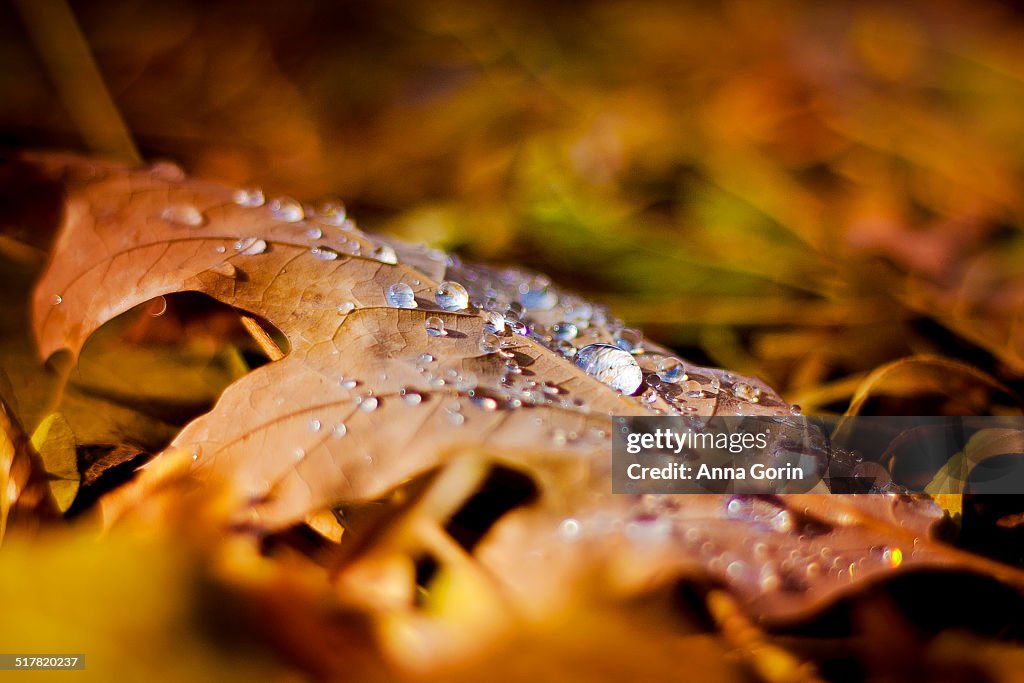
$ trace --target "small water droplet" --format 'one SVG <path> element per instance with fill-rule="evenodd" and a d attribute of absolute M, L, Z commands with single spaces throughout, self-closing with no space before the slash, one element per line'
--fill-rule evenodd
<path fill-rule="evenodd" d="M 578 328 L 574 323 L 562 321 L 564 322 L 559 322 L 552 326 L 551 330 L 553 338 L 560 341 L 571 341 L 577 337 L 579 332 Z"/>
<path fill-rule="evenodd" d="M 358 401 L 358 407 L 361 412 L 374 412 L 379 406 L 379 398 L 372 396 L 363 396 Z"/>
<path fill-rule="evenodd" d="M 342 227 L 346 220 L 347 214 L 346 207 L 340 200 L 334 199 L 328 199 L 321 202 L 317 208 L 317 214 L 324 223 L 338 227 Z"/>
<path fill-rule="evenodd" d="M 687 379 L 687 375 L 685 366 L 678 358 L 672 357 L 665 357 L 657 364 L 657 374 L 663 381 L 671 383 L 677 383 Z"/>
<path fill-rule="evenodd" d="M 236 190 L 233 194 L 233 202 L 238 205 L 249 208 L 260 207 L 265 203 L 265 197 L 262 189 L 256 186 L 244 188 Z"/>
<path fill-rule="evenodd" d="M 471 398 L 471 402 L 476 406 L 486 411 L 493 411 L 497 409 L 497 401 L 493 398 L 486 396 L 476 395 Z"/>
<path fill-rule="evenodd" d="M 506 320 L 504 316 L 494 311 L 483 311 L 482 315 L 484 319 L 484 331 L 492 334 L 501 335 L 505 333 L 506 329 Z"/>
<path fill-rule="evenodd" d="M 619 348 L 606 344 L 591 344 L 581 349 L 575 354 L 574 364 L 588 374 L 611 387 L 625 394 L 633 394 L 639 387 L 643 380 L 642 372 L 636 361 L 631 354 Z"/>
<path fill-rule="evenodd" d="M 402 283 L 394 283 L 387 288 L 386 293 L 386 299 L 389 305 L 396 308 L 411 309 L 418 307 L 413 290 L 408 284 Z"/>
<path fill-rule="evenodd" d="M 425 319 L 425 329 L 428 334 L 435 337 L 442 337 L 447 335 L 447 332 L 444 326 L 444 322 L 440 317 L 432 316 Z"/>
<path fill-rule="evenodd" d="M 63 299 L 60 294 L 55 294 L 51 296 L 50 301 L 51 305 L 55 306 L 62 303 Z"/>
<path fill-rule="evenodd" d="M 327 261 L 335 260 L 339 257 L 339 253 L 335 250 L 329 247 L 323 246 L 317 246 L 310 249 L 310 254 L 319 259 Z"/>
<path fill-rule="evenodd" d="M 315 226 L 307 229 L 305 233 L 308 238 L 312 239 L 322 239 L 323 233 L 321 229 Z"/>
<path fill-rule="evenodd" d="M 357 387 L 359 383 L 357 379 L 343 379 L 339 382 L 341 387 L 347 390 L 351 390 Z"/>
<path fill-rule="evenodd" d="M 343 302 L 337 305 L 337 311 L 341 314 L 346 314 L 350 312 L 355 309 L 355 304 L 351 302 Z"/>
<path fill-rule="evenodd" d="M 482 352 L 489 354 L 497 352 L 501 347 L 501 340 L 497 335 L 490 333 L 486 333 L 482 335 L 479 345 Z"/>
<path fill-rule="evenodd" d="M 300 447 L 296 447 L 293 452 L 293 457 L 296 462 L 303 460 L 306 456 L 306 451 Z"/>
<path fill-rule="evenodd" d="M 761 391 L 760 389 L 746 382 L 736 382 L 732 387 L 732 391 L 737 398 L 753 403 L 759 402 Z"/>
<path fill-rule="evenodd" d="M 400 392 L 403 402 L 409 405 L 419 405 L 422 401 L 422 394 L 414 390 L 407 388 L 402 388 Z"/>
<path fill-rule="evenodd" d="M 160 217 L 166 221 L 180 226 L 191 227 L 199 227 L 205 224 L 206 220 L 205 216 L 194 206 L 186 204 L 179 204 L 165 207 L 161 212 Z"/>
<path fill-rule="evenodd" d="M 530 335 L 530 328 L 521 320 L 517 320 L 514 318 L 505 318 L 505 323 L 512 332 L 513 334 L 517 334 L 521 336 L 526 337 Z"/>
<path fill-rule="evenodd" d="M 680 385 L 684 396 L 688 398 L 701 398 L 703 393 L 702 385 L 697 380 L 689 380 L 684 382 Z"/>
<path fill-rule="evenodd" d="M 345 436 L 348 431 L 347 426 L 343 423 L 336 424 L 332 430 L 332 436 L 339 439 Z"/>
<path fill-rule="evenodd" d="M 567 518 L 560 523 L 559 528 L 559 533 L 565 540 L 574 540 L 579 537 L 582 529 L 578 520 L 571 518 Z"/>
<path fill-rule="evenodd" d="M 311 419 L 310 423 L 310 427 L 311 431 L 315 433 L 320 431 L 322 424 L 319 419 Z"/>
<path fill-rule="evenodd" d="M 174 162 L 166 160 L 160 160 L 151 164 L 149 171 L 152 176 L 165 181 L 173 182 L 177 182 L 185 179 L 186 175 L 182 167 Z"/>
<path fill-rule="evenodd" d="M 256 255 L 264 253 L 267 249 L 267 245 L 265 241 L 256 237 L 246 237 L 236 240 L 233 246 L 234 250 L 243 255 Z"/>
<path fill-rule="evenodd" d="M 428 353 L 423 353 L 418 356 L 418 362 L 424 364 L 429 364 L 435 361 L 435 357 Z"/>
<path fill-rule="evenodd" d="M 303 220 L 305 214 L 301 204 L 293 198 L 289 197 L 279 197 L 272 200 L 269 204 L 269 209 L 272 216 L 277 219 L 284 222 L 293 223 Z"/>
<path fill-rule="evenodd" d="M 447 411 L 448 419 L 452 424 L 457 426 L 462 425 L 465 421 L 465 416 L 460 412 Z"/>
<path fill-rule="evenodd" d="M 233 279 L 238 276 L 238 268 L 235 268 L 234 264 L 229 263 L 225 261 L 224 263 L 219 263 L 211 268 L 210 271 L 222 277 L 232 278 Z"/>
<path fill-rule="evenodd" d="M 885 566 L 892 568 L 899 567 L 903 561 L 903 553 L 901 549 L 897 547 L 886 547 L 882 552 L 882 560 Z"/>
<path fill-rule="evenodd" d="M 615 345 L 625 351 L 635 354 L 643 353 L 643 336 L 639 331 L 631 328 L 625 328 L 615 337 Z"/>
<path fill-rule="evenodd" d="M 389 245 L 382 245 L 373 250 L 371 255 L 373 259 L 386 264 L 398 264 L 398 259 L 395 250 Z"/>
<path fill-rule="evenodd" d="M 447 311 L 454 311 L 463 310 L 468 307 L 469 299 L 468 292 L 460 283 L 452 281 L 443 281 L 439 285 L 435 293 L 435 300 L 438 306 Z"/>

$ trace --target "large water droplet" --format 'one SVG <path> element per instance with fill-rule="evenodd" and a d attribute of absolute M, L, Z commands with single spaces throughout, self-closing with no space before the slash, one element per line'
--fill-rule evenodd
<path fill-rule="evenodd" d="M 557 340 L 562 341 L 571 341 L 577 337 L 579 332 L 578 327 L 574 324 L 570 322 L 559 322 L 551 327 L 552 336 Z"/>
<path fill-rule="evenodd" d="M 427 333 L 432 336 L 439 337 L 446 336 L 447 332 L 444 326 L 444 322 L 440 317 L 432 316 L 425 319 L 425 328 Z"/>
<path fill-rule="evenodd" d="M 328 261 L 337 259 L 339 255 L 337 251 L 329 247 L 323 246 L 317 246 L 310 249 L 310 254 L 319 259 Z"/>
<path fill-rule="evenodd" d="M 408 284 L 402 283 L 394 283 L 387 288 L 386 295 L 386 299 L 389 305 L 397 308 L 410 309 L 418 307 L 413 290 Z"/>
<path fill-rule="evenodd" d="M 267 245 L 265 241 L 256 237 L 246 237 L 238 239 L 234 244 L 233 249 L 243 255 L 256 255 L 264 253 L 267 249 Z"/>
<path fill-rule="evenodd" d="M 395 250 L 389 245 L 382 245 L 373 250 L 371 257 L 380 262 L 388 264 L 398 264 L 398 259 Z"/>
<path fill-rule="evenodd" d="M 291 223 L 302 221 L 305 215 L 301 204 L 293 198 L 289 197 L 279 197 L 271 201 L 269 205 L 270 212 L 273 217 L 281 221 Z"/>
<path fill-rule="evenodd" d="M 186 204 L 179 204 L 165 207 L 160 214 L 161 219 L 180 226 L 191 227 L 201 227 L 206 221 L 204 215 L 194 206 Z"/>
<path fill-rule="evenodd" d="M 323 233 L 321 229 L 315 226 L 307 229 L 305 235 L 311 239 L 322 239 Z"/>
<path fill-rule="evenodd" d="M 454 311 L 463 310 L 467 308 L 469 301 L 468 291 L 460 283 L 452 281 L 442 281 L 435 292 L 435 300 L 438 306 L 448 311 Z"/>
<path fill-rule="evenodd" d="M 631 354 L 617 347 L 606 344 L 592 344 L 580 349 L 576 354 L 574 361 L 577 366 L 585 372 L 611 387 L 625 394 L 633 394 L 643 381 L 642 372 L 636 361 Z"/>
<path fill-rule="evenodd" d="M 338 423 L 332 430 L 332 436 L 336 438 L 341 438 L 345 436 L 348 431 L 347 426 L 343 423 Z"/>
<path fill-rule="evenodd" d="M 233 194 L 233 200 L 235 204 L 245 207 L 250 208 L 262 206 L 265 202 L 265 197 L 261 188 L 254 186 L 243 188 L 236 190 Z"/>

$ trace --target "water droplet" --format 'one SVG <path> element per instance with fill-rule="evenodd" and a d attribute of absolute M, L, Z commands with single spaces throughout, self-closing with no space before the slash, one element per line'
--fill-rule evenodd
<path fill-rule="evenodd" d="M 625 328 L 615 337 L 615 345 L 622 350 L 635 354 L 643 352 L 643 336 L 639 331 L 631 328 Z"/>
<path fill-rule="evenodd" d="M 461 412 L 447 411 L 448 419 L 452 424 L 457 426 L 462 425 L 465 421 L 465 416 Z"/>
<path fill-rule="evenodd" d="M 506 329 L 506 320 L 504 316 L 493 311 L 483 311 L 482 315 L 484 319 L 484 331 L 493 334 L 500 335 L 505 333 Z"/>
<path fill-rule="evenodd" d="M 373 250 L 371 257 L 380 262 L 388 264 L 398 264 L 398 259 L 395 250 L 389 245 L 382 245 Z"/>
<path fill-rule="evenodd" d="M 575 519 L 571 518 L 567 518 L 560 523 L 558 532 L 565 540 L 574 540 L 579 537 L 581 530 L 581 524 Z"/>
<path fill-rule="evenodd" d="M 343 379 L 339 382 L 341 387 L 347 390 L 351 390 L 358 386 L 359 382 L 355 379 Z"/>
<path fill-rule="evenodd" d="M 55 294 L 51 296 L 50 301 L 51 305 L 55 306 L 61 304 L 63 300 L 60 294 Z"/>
<path fill-rule="evenodd" d="M 641 369 L 631 354 L 619 348 L 606 344 L 591 344 L 581 349 L 576 353 L 574 361 L 577 366 L 585 372 L 611 387 L 625 394 L 633 394 L 641 384 L 643 379 Z"/>
<path fill-rule="evenodd" d="M 373 396 L 363 396 L 358 401 L 358 407 L 361 412 L 373 412 L 379 407 L 379 399 Z"/>
<path fill-rule="evenodd" d="M 171 161 L 163 160 L 152 163 L 149 169 L 151 175 L 156 178 L 171 182 L 176 182 L 184 180 L 186 176 L 185 172 L 181 166 Z"/>
<path fill-rule="evenodd" d="M 508 327 L 514 334 L 522 336 L 528 336 L 530 332 L 529 327 L 523 322 L 519 320 L 506 318 L 506 323 Z"/>
<path fill-rule="evenodd" d="M 204 215 L 194 206 L 185 204 L 167 206 L 163 209 L 160 215 L 161 219 L 174 224 L 187 227 L 201 227 L 206 221 Z"/>
<path fill-rule="evenodd" d="M 343 302 L 337 305 L 337 309 L 340 314 L 346 314 L 350 312 L 355 309 L 355 304 L 351 302 Z"/>
<path fill-rule="evenodd" d="M 429 364 L 435 361 L 435 357 L 428 353 L 422 353 L 417 359 L 419 363 L 425 364 Z"/>
<path fill-rule="evenodd" d="M 468 291 L 460 283 L 452 281 L 442 281 L 435 292 L 435 300 L 438 306 L 447 311 L 454 311 L 463 310 L 467 308 L 469 301 Z"/>
<path fill-rule="evenodd" d="M 564 322 L 559 322 L 552 326 L 551 331 L 554 338 L 560 341 L 571 341 L 576 338 L 579 332 L 578 328 L 574 323 L 562 321 Z"/>
<path fill-rule="evenodd" d="M 753 403 L 758 402 L 761 393 L 760 389 L 746 382 L 736 382 L 732 387 L 732 391 L 737 398 Z"/>
<path fill-rule="evenodd" d="M 476 395 L 471 398 L 471 402 L 478 407 L 486 411 L 493 411 L 497 409 L 497 401 L 493 398 L 486 396 Z"/>
<path fill-rule="evenodd" d="M 277 197 L 269 203 L 270 212 L 273 217 L 281 221 L 291 223 L 297 222 L 303 220 L 305 214 L 301 204 L 296 200 L 290 197 Z"/>
<path fill-rule="evenodd" d="M 232 264 L 225 261 L 210 268 L 210 271 L 224 277 L 233 279 L 233 278 L 237 277 L 237 268 Z"/>
<path fill-rule="evenodd" d="M 408 284 L 402 283 L 396 283 L 389 286 L 386 292 L 386 298 L 389 305 L 393 307 L 407 309 L 417 308 L 417 304 L 413 290 Z"/>
<path fill-rule="evenodd" d="M 697 380 L 688 380 L 680 385 L 684 396 L 688 398 L 699 398 L 703 395 L 702 386 Z"/>
<path fill-rule="evenodd" d="M 558 301 L 558 297 L 545 284 L 540 286 L 530 286 L 525 292 L 521 292 L 520 296 L 520 300 L 525 308 L 529 309 L 544 310 L 549 310 L 555 306 Z"/>
<path fill-rule="evenodd" d="M 567 358 L 573 358 L 577 353 L 577 347 L 567 341 L 557 341 L 554 345 L 554 349 Z"/>
<path fill-rule="evenodd" d="M 790 408 L 792 415 L 798 416 L 802 415 L 802 407 L 798 404 L 792 404 Z"/>
<path fill-rule="evenodd" d="M 501 347 L 500 339 L 497 335 L 490 333 L 484 333 L 479 344 L 481 351 L 488 354 L 497 352 Z"/>
<path fill-rule="evenodd" d="M 670 357 L 665 357 L 657 364 L 657 374 L 663 381 L 671 383 L 677 383 L 687 379 L 687 375 L 685 366 L 678 358 Z"/>
<path fill-rule="evenodd" d="M 447 335 L 443 320 L 440 317 L 432 316 L 425 319 L 425 325 L 426 331 L 429 335 L 437 337 L 442 337 Z"/>
<path fill-rule="evenodd" d="M 752 513 L 752 504 L 750 500 L 740 497 L 731 497 L 726 504 L 726 513 L 729 518 L 736 519 L 746 518 Z"/>
<path fill-rule="evenodd" d="M 315 433 L 320 431 L 322 424 L 320 420 L 315 418 L 310 421 L 310 427 L 311 431 Z"/>
<path fill-rule="evenodd" d="M 316 208 L 316 213 L 324 223 L 338 227 L 342 226 L 348 214 L 343 203 L 339 199 L 331 198 L 322 201 Z"/>
<path fill-rule="evenodd" d="M 306 456 L 306 451 L 300 447 L 296 447 L 293 452 L 293 457 L 296 462 L 303 460 Z"/>
<path fill-rule="evenodd" d="M 256 255 L 264 253 L 267 249 L 267 245 L 265 241 L 256 237 L 246 237 L 236 240 L 233 246 L 234 250 L 243 255 Z"/>
<path fill-rule="evenodd" d="M 319 259 L 328 261 L 337 259 L 339 255 L 337 251 L 329 247 L 323 246 L 317 246 L 310 249 L 310 254 Z"/>
<path fill-rule="evenodd" d="M 402 388 L 400 392 L 403 402 L 409 405 L 419 405 L 422 401 L 422 395 L 418 392 L 414 390 L 406 388 Z"/>
<path fill-rule="evenodd" d="M 335 438 L 341 438 L 345 436 L 348 431 L 347 426 L 343 423 L 338 423 L 332 430 L 332 436 Z"/>
<path fill-rule="evenodd" d="M 322 229 L 314 226 L 307 229 L 305 235 L 311 239 L 321 239 L 323 235 Z"/>
<path fill-rule="evenodd" d="M 249 208 L 260 207 L 265 203 L 265 197 L 261 188 L 253 186 L 251 187 L 243 188 L 236 190 L 233 194 L 233 202 L 238 205 Z"/>

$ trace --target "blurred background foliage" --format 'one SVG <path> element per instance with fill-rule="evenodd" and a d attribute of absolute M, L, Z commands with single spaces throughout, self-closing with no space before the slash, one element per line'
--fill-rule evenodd
<path fill-rule="evenodd" d="M 958 357 L 1017 389 L 1024 369 L 1024 196 L 1019 189 L 1024 165 L 1024 14 L 1010 4 L 958 1 L 797 3 L 785 0 L 717 2 L 394 2 L 91 0 L 70 3 L 118 109 L 147 159 L 171 158 L 197 176 L 308 198 L 339 194 L 364 226 L 451 249 L 471 258 L 524 263 L 611 305 L 622 318 L 693 359 L 761 376 L 808 411 L 842 410 L 869 372 L 910 354 Z M 58 83 L 74 76 L 49 69 L 17 12 L 0 6 L 0 144 L 7 148 L 84 146 Z"/>

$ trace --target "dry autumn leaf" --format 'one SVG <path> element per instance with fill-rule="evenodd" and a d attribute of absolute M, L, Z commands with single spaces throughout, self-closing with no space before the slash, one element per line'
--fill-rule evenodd
<path fill-rule="evenodd" d="M 287 339 L 287 354 L 229 385 L 212 410 L 186 426 L 172 443 L 174 453 L 191 452 L 195 478 L 226 483 L 235 500 L 233 519 L 265 533 L 280 530 L 334 508 L 377 501 L 426 476 L 426 488 L 362 531 L 355 527 L 335 571 L 344 594 L 365 597 L 397 659 L 413 669 L 443 660 L 448 649 L 486 641 L 480 624 L 461 611 L 455 624 L 420 617 L 416 584 L 428 580 L 469 589 L 475 605 L 502 604 L 512 594 L 517 612 L 550 614 L 569 585 L 593 585 L 595 592 L 632 595 L 688 575 L 726 584 L 760 617 L 791 623 L 868 584 L 920 568 L 969 570 L 1021 587 L 1022 573 L 932 540 L 942 511 L 928 499 L 900 496 L 626 497 L 609 494 L 610 415 L 792 415 L 791 407 L 759 380 L 687 364 L 616 320 L 607 310 L 560 289 L 536 273 L 468 264 L 436 250 L 410 246 L 361 231 L 339 203 L 309 204 L 194 180 L 168 164 L 136 169 L 70 157 L 38 156 L 29 159 L 65 186 L 66 198 L 61 231 L 33 299 L 33 326 L 44 357 L 65 348 L 76 354 L 90 334 L 107 321 L 145 301 L 176 292 L 198 291 L 269 322 Z M 534 498 L 538 501 L 501 518 L 476 549 L 485 527 L 470 541 L 453 542 L 452 524 L 496 472 L 527 481 L 505 510 Z M 397 644 L 385 635 L 394 618 L 403 624 Z M 496 606 L 479 618 L 492 625 L 504 611 Z M 476 578 L 476 559 L 490 578 Z"/>

